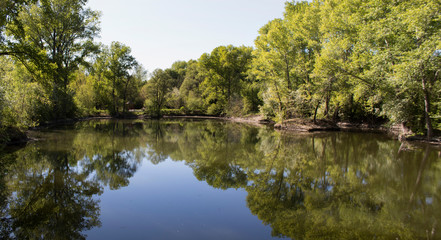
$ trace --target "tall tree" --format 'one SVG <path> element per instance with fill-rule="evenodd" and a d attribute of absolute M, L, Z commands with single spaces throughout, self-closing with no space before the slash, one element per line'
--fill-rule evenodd
<path fill-rule="evenodd" d="M 17 17 L 20 10 L 21 6 L 34 2 L 37 2 L 34 0 L 2 0 L 4 1 L 0 1 L 0 55 L 8 55 L 12 53 L 8 51 L 7 52 L 5 48 L 6 44 L 6 38 L 4 34 L 4 30 L 5 30 L 7 24 L 12 22 L 16 20 Z"/>
<path fill-rule="evenodd" d="M 433 135 L 433 129 L 431 115 L 433 114 L 431 99 L 433 95 L 433 86 L 439 79 L 441 68 L 441 57 L 439 53 L 441 45 L 441 2 L 432 0 L 410 0 L 405 1 L 393 8 L 392 14 L 396 14 L 402 20 L 399 36 L 401 40 L 398 46 L 401 51 L 400 63 L 396 67 L 396 75 L 405 82 L 412 84 L 419 83 L 423 97 L 424 115 L 425 123 L 427 131 L 427 138 L 431 139 Z"/>
<path fill-rule="evenodd" d="M 292 79 L 291 71 L 294 66 L 295 52 L 296 51 L 295 46 L 294 39 L 290 30 L 287 26 L 287 22 L 282 19 L 274 19 L 260 29 L 259 33 L 260 33 L 259 37 L 255 40 L 257 59 L 255 62 L 256 65 L 260 65 L 262 70 L 265 69 L 267 73 L 275 78 L 284 80 L 284 84 L 290 91 L 292 88 Z"/>
<path fill-rule="evenodd" d="M 161 117 L 161 111 L 168 99 L 168 95 L 172 86 L 171 81 L 172 78 L 170 76 L 166 71 L 160 69 L 156 69 L 152 74 L 151 78 L 147 81 L 146 85 L 142 89 L 146 98 L 146 102 L 145 104 L 148 112 L 152 115 L 156 117 Z"/>
<path fill-rule="evenodd" d="M 201 66 L 198 62 L 194 60 L 190 60 L 187 64 L 186 72 L 185 77 L 180 87 L 179 92 L 183 99 L 184 104 L 187 110 L 191 113 L 201 113 L 203 110 L 203 104 L 201 84 L 204 80 L 203 71 Z"/>
<path fill-rule="evenodd" d="M 228 46 L 221 46 L 216 48 L 209 54 L 203 54 L 199 60 L 201 64 L 208 73 L 204 83 L 206 87 L 206 94 L 211 96 L 214 92 L 216 97 L 208 97 L 216 102 L 219 101 L 229 103 L 234 94 L 240 94 L 242 82 L 245 80 L 247 71 L 252 58 L 251 51 L 253 50 L 249 47 L 235 47 L 230 45 Z"/>
<path fill-rule="evenodd" d="M 124 113 L 126 110 L 126 103 L 128 88 L 134 79 L 133 74 L 130 72 L 135 69 L 138 64 L 134 57 L 131 54 L 131 49 L 123 44 L 118 42 L 112 42 L 108 53 L 109 55 L 107 76 L 111 82 L 112 90 L 112 96 L 113 102 L 112 113 L 118 115 L 119 111 L 119 97 L 122 101 L 122 107 Z"/>
<path fill-rule="evenodd" d="M 99 31 L 98 23 L 99 13 L 91 10 L 85 7 L 87 0 L 42 0 L 32 4 L 23 6 L 15 21 L 8 24 L 6 34 L 15 40 L 8 43 L 8 51 L 12 52 L 14 56 L 20 60 L 33 75 L 35 79 L 45 86 L 47 92 L 50 92 L 54 116 L 56 118 L 71 116 L 74 112 L 74 107 L 72 101 L 72 96 L 67 87 L 70 81 L 71 75 L 91 52 L 96 49 L 92 41 Z"/>

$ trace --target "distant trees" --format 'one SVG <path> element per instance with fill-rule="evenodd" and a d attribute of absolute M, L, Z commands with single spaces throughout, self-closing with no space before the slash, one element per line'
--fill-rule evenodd
<path fill-rule="evenodd" d="M 182 98 L 183 106 L 187 114 L 199 114 L 203 113 L 205 109 L 204 104 L 202 98 L 202 89 L 201 85 L 204 80 L 205 76 L 204 75 L 204 71 L 202 67 L 198 62 L 194 60 L 190 60 L 187 64 L 186 74 L 185 75 L 184 80 L 181 85 L 179 89 L 180 97 Z"/>
<path fill-rule="evenodd" d="M 207 106 L 207 112 L 210 114 L 219 115 L 226 112 L 227 108 L 231 109 L 233 104 L 238 104 L 238 102 L 233 99 L 239 97 L 242 89 L 251 58 L 252 49 L 248 47 L 235 47 L 231 45 L 227 46 L 221 46 L 216 48 L 209 54 L 203 54 L 199 60 L 200 63 L 206 72 L 203 84 L 204 89 L 205 103 Z"/>
<path fill-rule="evenodd" d="M 146 73 L 142 66 L 138 64 L 134 57 L 132 56 L 130 47 L 118 42 L 112 42 L 110 47 L 102 45 L 91 66 L 87 77 L 85 70 L 79 71 L 76 80 L 78 81 L 72 86 L 76 94 L 77 105 L 83 107 L 82 112 L 92 114 L 97 110 L 102 109 L 106 109 L 111 115 L 116 116 L 127 113 L 129 106 L 142 105 L 139 94 L 140 90 L 146 79 Z"/>
<path fill-rule="evenodd" d="M 161 115 L 161 111 L 169 98 L 170 91 L 171 85 L 172 87 L 171 80 L 173 79 L 168 72 L 160 69 L 158 69 L 153 72 L 152 76 L 144 87 L 142 91 L 146 99 L 145 106 L 149 114 L 155 117 L 159 117 L 163 115 Z"/>
<path fill-rule="evenodd" d="M 186 114 L 191 114 L 190 109 L 198 109 L 199 113 L 214 115 L 241 115 L 259 111 L 264 116 L 279 122 L 291 117 L 312 118 L 315 122 L 317 118 L 373 123 L 388 120 L 394 122 L 405 122 L 417 132 L 425 130 L 429 139 L 433 134 L 433 125 L 439 127 L 440 99 L 436 92 L 441 90 L 439 82 L 441 51 L 441 20 L 439 16 L 441 9 L 440 3 L 432 0 L 410 0 L 391 3 L 387 1 L 357 1 L 338 0 L 332 1 L 287 2 L 283 18 L 273 20 L 261 28 L 253 49 L 246 47 L 219 46 L 210 53 L 203 54 L 197 61 L 181 62 L 175 64 L 182 66 L 180 81 L 170 79 L 179 90 L 171 88 L 168 96 L 174 104 L 164 105 L 165 108 L 184 109 Z M 172 73 L 175 66 L 164 71 Z"/>
<path fill-rule="evenodd" d="M 247 78 L 247 74 L 252 58 L 252 49 L 248 47 L 235 47 L 230 45 L 228 46 L 221 46 L 215 49 L 209 54 L 203 54 L 198 61 L 192 60 L 187 62 L 181 61 L 175 62 L 171 68 L 163 70 L 159 69 L 155 70 L 141 91 L 141 93 L 146 100 L 145 105 L 147 113 L 153 116 L 163 116 L 161 110 L 170 109 L 162 112 L 172 114 L 205 114 L 218 116 L 232 113 L 245 114 L 242 110 L 244 106 L 243 100 L 251 98 L 253 94 L 246 92 L 247 86 L 250 82 Z"/>
<path fill-rule="evenodd" d="M 103 52 L 107 54 L 108 68 L 105 73 L 106 77 L 110 80 L 110 84 L 112 91 L 112 108 L 110 109 L 110 113 L 118 115 L 121 104 L 124 113 L 126 110 L 126 104 L 128 89 L 130 85 L 134 80 L 134 76 L 128 71 L 136 69 L 137 63 L 133 56 L 130 55 L 130 48 L 118 42 L 113 42 L 108 50 Z M 117 100 L 122 100 L 122 103 Z"/>

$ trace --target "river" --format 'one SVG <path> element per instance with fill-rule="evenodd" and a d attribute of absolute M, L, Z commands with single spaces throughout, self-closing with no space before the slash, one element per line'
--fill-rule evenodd
<path fill-rule="evenodd" d="M 441 149 L 425 145 L 412 145 L 399 142 L 381 134 L 335 132 L 307 134 L 284 133 L 268 128 L 215 120 L 93 120 L 32 132 L 32 136 L 37 139 L 20 148 L 5 148 L 0 155 L 0 194 L 1 226 L 0 239 L 247 239 L 441 239 Z"/>

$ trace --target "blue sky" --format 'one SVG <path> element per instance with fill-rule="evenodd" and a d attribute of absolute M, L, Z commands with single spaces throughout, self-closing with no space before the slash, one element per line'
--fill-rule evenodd
<path fill-rule="evenodd" d="M 232 44 L 236 46 L 253 46 L 254 39 L 258 36 L 258 30 L 270 20 L 282 17 L 286 0 L 123 0 L 89 0 L 88 5 L 91 9 L 101 11 L 101 39 L 96 40 L 108 45 L 113 41 L 119 41 L 132 48 L 132 55 L 150 72 L 157 68 L 169 68 L 174 61 L 181 60 L 199 59 L 200 55 L 213 49 L 218 46 Z"/>

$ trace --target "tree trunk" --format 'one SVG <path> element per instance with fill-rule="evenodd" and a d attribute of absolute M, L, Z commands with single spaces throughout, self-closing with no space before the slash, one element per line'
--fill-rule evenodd
<path fill-rule="evenodd" d="M 112 91 L 113 105 L 113 114 L 114 114 L 118 113 L 116 111 L 116 99 L 115 92 L 116 82 L 115 84 L 116 80 L 114 78 L 113 81 Z"/>
<path fill-rule="evenodd" d="M 424 97 L 425 109 L 425 119 L 427 131 L 427 139 L 429 140 L 432 138 L 433 134 L 433 129 L 430 116 L 430 103 L 429 92 L 427 88 L 427 85 L 426 80 L 423 76 L 422 81 L 422 85 Z"/>
<path fill-rule="evenodd" d="M 338 104 L 337 106 L 334 113 L 333 118 L 333 122 L 336 122 L 338 118 L 339 113 L 339 109 L 340 107 Z"/>
<path fill-rule="evenodd" d="M 231 99 L 231 77 L 227 78 L 229 79 L 228 82 L 228 92 L 227 90 L 228 98 L 228 104 L 230 104 L 230 99 L 231 101 L 230 97 Z"/>
<path fill-rule="evenodd" d="M 130 80 L 131 77 L 128 77 L 127 80 L 124 91 L 123 100 L 123 115 L 125 114 L 127 110 L 126 107 L 126 103 L 127 91 Z"/>
<path fill-rule="evenodd" d="M 313 121 L 314 123 L 315 125 L 316 123 L 316 118 L 319 106 L 320 106 L 320 102 L 318 102 L 315 108 Z"/>
<path fill-rule="evenodd" d="M 287 58 L 287 56 L 285 56 L 286 68 L 285 72 L 286 76 L 287 86 L 290 91 L 292 89 L 290 80 L 289 67 L 289 62 Z"/>

